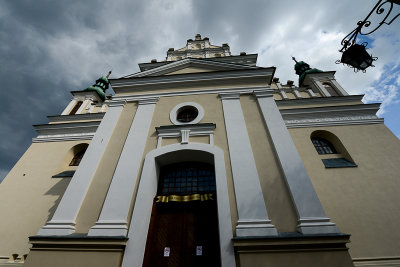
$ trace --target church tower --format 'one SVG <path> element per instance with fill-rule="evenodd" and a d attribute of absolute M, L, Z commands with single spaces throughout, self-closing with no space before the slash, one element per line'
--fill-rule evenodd
<path fill-rule="evenodd" d="M 34 125 L 37 134 L 30 147 L 0 185 L 0 237 L 0 266 L 124 266 L 223 266 L 385 266 L 400 264 L 400 234 L 395 223 L 400 219 L 400 189 L 399 185 L 400 147 L 399 141 L 376 115 L 380 104 L 362 104 L 362 95 L 349 95 L 335 79 L 335 72 L 312 68 L 305 62 L 295 60 L 294 68 L 299 77 L 298 87 L 292 80 L 283 85 L 275 75 L 276 67 L 257 67 L 257 54 L 231 55 L 229 44 L 213 45 L 208 38 L 198 34 L 181 49 L 169 48 L 165 60 L 139 64 L 140 72 L 112 79 L 110 73 L 86 89 L 72 92 L 72 100 L 60 115 L 49 116 L 49 124 Z M 116 95 L 105 95 L 110 83 Z"/>

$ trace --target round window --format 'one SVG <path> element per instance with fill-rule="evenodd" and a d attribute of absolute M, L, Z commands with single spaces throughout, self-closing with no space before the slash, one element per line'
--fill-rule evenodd
<path fill-rule="evenodd" d="M 170 115 L 170 119 L 173 124 L 177 125 L 194 124 L 199 123 L 204 116 L 204 110 L 202 106 L 197 103 L 191 102 L 185 102 L 177 105 L 171 110 Z"/>
<path fill-rule="evenodd" d="M 185 106 L 180 109 L 177 114 L 177 121 L 184 123 L 190 122 L 194 120 L 198 115 L 198 111 L 195 107 L 191 106 Z"/>

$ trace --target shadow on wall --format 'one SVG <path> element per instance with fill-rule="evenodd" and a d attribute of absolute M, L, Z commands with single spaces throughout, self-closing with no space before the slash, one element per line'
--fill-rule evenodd
<path fill-rule="evenodd" d="M 54 203 L 50 208 L 48 211 L 48 216 L 47 221 L 48 221 L 53 217 L 54 213 L 58 206 L 59 202 L 60 202 L 65 191 L 70 181 L 70 179 L 66 178 L 57 178 L 61 180 L 59 181 L 46 192 L 45 195 L 57 196 L 57 198 L 54 202 Z"/>

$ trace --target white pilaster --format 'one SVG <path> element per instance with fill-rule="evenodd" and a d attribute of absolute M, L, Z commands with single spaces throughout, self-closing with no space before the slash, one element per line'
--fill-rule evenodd
<path fill-rule="evenodd" d="M 60 202 L 51 220 L 49 221 L 39 230 L 38 235 L 43 235 L 47 236 L 54 235 L 68 235 L 73 233 L 75 229 L 75 221 L 84 199 L 109 141 L 123 108 L 123 105 L 117 105 L 109 108 L 101 122 L 80 164 L 77 169 Z"/>
<path fill-rule="evenodd" d="M 100 110 L 100 112 L 105 112 L 107 107 L 107 104 L 103 104 Z"/>
<path fill-rule="evenodd" d="M 320 90 L 323 94 L 324 95 L 327 97 L 331 97 L 330 93 L 328 92 L 320 81 L 314 80 L 313 80 L 318 89 L 320 89 Z"/>
<path fill-rule="evenodd" d="M 240 102 L 240 93 L 225 93 L 220 95 L 222 101 L 231 163 L 239 219 L 236 228 L 236 232 L 237 236 L 256 236 L 277 235 L 277 230 L 271 223 L 268 216 L 257 170 L 242 110 Z"/>
<path fill-rule="evenodd" d="M 91 103 L 91 99 L 85 99 L 84 101 L 76 113 L 77 114 L 82 114 L 83 110 L 85 110 L 87 106 Z"/>
<path fill-rule="evenodd" d="M 343 88 L 335 79 L 331 79 L 330 81 L 334 86 L 340 93 L 343 96 L 347 96 L 349 95 Z"/>
<path fill-rule="evenodd" d="M 270 135 L 282 170 L 296 209 L 298 216 L 298 231 L 304 234 L 335 233 L 340 232 L 336 225 L 327 218 L 298 152 L 276 104 L 272 96 L 272 93 L 266 90 L 254 91 L 266 125 Z"/>
<path fill-rule="evenodd" d="M 71 101 L 61 114 L 62 115 L 68 115 L 71 110 L 77 103 L 78 102 L 77 99 L 72 99 Z"/>
<path fill-rule="evenodd" d="M 90 236 L 126 236 L 128 231 L 127 225 L 130 206 L 135 186 L 137 181 L 142 158 L 151 122 L 156 103 L 158 98 L 139 100 L 138 107 L 124 146 L 116 169 L 105 200 L 100 216 L 95 226 L 91 228 L 88 234 Z"/>
<path fill-rule="evenodd" d="M 296 98 L 298 99 L 302 99 L 302 97 L 297 89 L 293 89 L 293 92 Z"/>
<path fill-rule="evenodd" d="M 307 91 L 312 98 L 313 98 L 317 97 L 314 92 L 310 89 L 307 89 Z"/>

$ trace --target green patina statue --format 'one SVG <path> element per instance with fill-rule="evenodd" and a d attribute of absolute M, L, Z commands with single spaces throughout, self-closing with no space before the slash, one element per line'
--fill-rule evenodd
<path fill-rule="evenodd" d="M 105 92 L 109 87 L 109 82 L 108 77 L 110 76 L 111 72 L 110 70 L 109 73 L 105 76 L 101 77 L 98 79 L 97 79 L 95 84 L 83 90 L 84 91 L 96 91 L 104 102 L 105 98 Z"/>
<path fill-rule="evenodd" d="M 308 64 L 303 61 L 298 62 L 293 56 L 292 58 L 296 63 L 294 67 L 295 71 L 296 69 L 296 74 L 299 75 L 299 86 L 301 86 L 303 82 L 306 75 L 307 74 L 313 73 L 317 73 L 324 72 L 320 70 L 315 68 L 310 68 L 309 64 Z"/>

